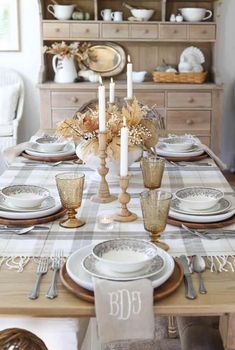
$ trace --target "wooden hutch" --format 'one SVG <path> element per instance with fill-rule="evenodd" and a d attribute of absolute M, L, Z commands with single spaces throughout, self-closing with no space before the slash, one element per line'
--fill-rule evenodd
<path fill-rule="evenodd" d="M 209 73 L 208 83 L 200 84 L 170 84 L 156 83 L 150 80 L 134 85 L 134 94 L 139 100 L 151 105 L 157 104 L 159 111 L 165 118 L 167 129 L 173 133 L 190 133 L 198 136 L 203 142 L 211 147 L 216 154 L 220 154 L 220 145 L 221 123 L 223 86 L 216 84 L 216 73 L 214 67 L 214 47 L 216 43 L 216 19 L 220 2 L 211 0 L 202 1 L 162 0 L 133 0 L 129 2 L 133 5 L 140 5 L 155 9 L 153 17 L 147 22 L 131 22 L 126 19 L 130 16 L 130 11 L 122 6 L 123 0 L 60 0 L 59 4 L 66 4 L 77 3 L 78 7 L 91 14 L 91 21 L 78 21 L 74 20 L 64 21 L 56 20 L 46 9 L 51 0 L 38 0 L 40 9 L 42 40 L 42 45 L 48 45 L 56 41 L 65 41 L 114 42 L 120 44 L 131 57 L 134 71 L 145 70 L 151 73 L 164 60 L 169 64 L 176 65 L 183 50 L 189 46 L 195 46 L 201 49 L 207 58 L 204 67 Z M 54 128 L 57 122 L 67 117 L 72 117 L 78 108 L 86 102 L 97 97 L 97 84 L 85 82 L 66 84 L 53 83 L 54 74 L 52 70 L 51 55 L 42 55 L 42 64 L 39 83 L 40 95 L 40 123 L 42 128 Z M 183 7 L 199 7 L 213 10 L 213 21 L 196 23 L 189 22 L 175 23 L 169 22 L 171 13 L 177 13 L 177 9 Z M 124 15 L 124 22 L 104 22 L 100 16 L 100 11 L 105 8 L 123 11 Z M 126 76 L 125 68 L 122 73 L 114 77 L 116 84 L 116 95 L 126 97 Z M 106 80 L 108 86 L 109 79 Z"/>

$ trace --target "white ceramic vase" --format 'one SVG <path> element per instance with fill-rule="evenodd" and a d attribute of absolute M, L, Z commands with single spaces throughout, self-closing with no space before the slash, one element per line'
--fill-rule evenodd
<path fill-rule="evenodd" d="M 54 55 L 52 61 L 53 69 L 55 73 L 54 81 L 57 83 L 72 83 L 77 77 L 77 72 L 76 70 L 73 56 L 71 57 L 63 57 L 59 55 Z"/>
<path fill-rule="evenodd" d="M 100 164 L 100 160 L 99 156 L 94 154 L 90 154 L 85 157 L 84 156 L 83 148 L 86 142 L 87 141 L 82 141 L 76 148 L 76 153 L 79 158 L 84 161 L 87 166 L 88 167 L 96 171 L 91 179 L 95 180 L 99 180 L 100 179 L 100 175 L 98 173 L 97 169 L 99 168 Z M 109 172 L 106 178 L 109 181 L 118 181 L 120 172 L 120 160 L 115 160 L 107 158 L 106 161 L 106 165 L 109 169 Z M 135 147 L 135 148 L 128 152 L 128 167 L 140 158 L 142 154 L 142 149 L 138 147 Z"/>

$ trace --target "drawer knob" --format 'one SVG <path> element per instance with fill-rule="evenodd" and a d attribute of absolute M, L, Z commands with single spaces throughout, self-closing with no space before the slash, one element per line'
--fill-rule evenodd
<path fill-rule="evenodd" d="M 120 31 L 117 27 L 115 31 L 116 33 L 120 33 L 118 32 Z"/>
<path fill-rule="evenodd" d="M 203 34 L 207 34 L 207 30 L 203 30 L 202 33 Z"/>
<path fill-rule="evenodd" d="M 149 32 L 149 30 L 147 28 L 145 31 L 145 34 L 148 34 Z"/>
<path fill-rule="evenodd" d="M 87 33 L 91 32 L 89 31 L 91 30 L 87 28 L 85 31 Z"/>
<path fill-rule="evenodd" d="M 71 98 L 72 102 L 77 103 L 78 102 L 78 98 L 75 96 L 74 96 Z"/>
<path fill-rule="evenodd" d="M 177 34 L 178 32 L 178 30 L 176 28 L 173 32 L 173 34 Z"/>
<path fill-rule="evenodd" d="M 55 32 L 59 33 L 57 32 L 60 32 L 60 28 L 56 28 L 55 31 Z"/>
<path fill-rule="evenodd" d="M 190 97 L 188 100 L 189 103 L 193 103 L 194 102 L 194 98 Z"/>
<path fill-rule="evenodd" d="M 187 125 L 193 125 L 194 123 L 195 122 L 191 119 L 187 119 L 186 122 Z"/>

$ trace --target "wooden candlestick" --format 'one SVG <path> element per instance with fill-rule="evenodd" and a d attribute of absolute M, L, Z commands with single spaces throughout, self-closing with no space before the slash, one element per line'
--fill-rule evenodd
<path fill-rule="evenodd" d="M 108 203 L 113 201 L 117 199 L 115 196 L 110 194 L 109 188 L 108 184 L 106 180 L 106 174 L 107 176 L 109 170 L 106 166 L 106 159 L 107 155 L 106 150 L 107 144 L 106 139 L 107 141 L 107 131 L 103 131 L 105 132 L 99 132 L 99 148 L 100 166 L 98 169 L 98 171 L 101 177 L 101 179 L 98 190 L 97 194 L 91 197 L 92 202 L 103 203 Z"/>
<path fill-rule="evenodd" d="M 126 192 L 129 184 L 129 176 L 120 176 L 120 187 L 122 192 L 119 194 L 118 199 L 121 204 L 121 209 L 120 213 L 119 213 L 114 216 L 114 220 L 116 221 L 123 222 L 129 222 L 133 221 L 137 219 L 137 215 L 128 210 L 127 205 L 130 201 L 130 194 Z"/>

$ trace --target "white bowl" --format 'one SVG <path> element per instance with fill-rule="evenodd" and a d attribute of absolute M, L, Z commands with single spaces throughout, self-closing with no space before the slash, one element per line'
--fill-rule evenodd
<path fill-rule="evenodd" d="M 198 210 L 208 209 L 212 207 L 224 196 L 223 192 L 219 190 L 214 188 L 204 187 L 189 187 L 176 191 L 175 196 L 180 202 L 184 208 Z"/>
<path fill-rule="evenodd" d="M 35 142 L 38 146 L 39 150 L 43 152 L 57 152 L 63 150 L 67 142 L 65 141 L 58 141 L 58 138 L 54 137 L 42 137 L 37 139 L 36 138 Z"/>
<path fill-rule="evenodd" d="M 157 255 L 158 251 L 157 247 L 153 244 L 147 241 L 135 239 L 116 239 L 112 240 L 109 240 L 98 244 L 94 246 L 92 252 L 94 256 L 106 266 L 106 267 L 115 272 L 124 273 L 134 272 L 139 270 L 142 268 L 151 260 Z"/>
<path fill-rule="evenodd" d="M 147 73 L 147 71 L 133 71 L 132 74 L 132 81 L 135 83 L 140 83 L 144 81 L 145 77 L 145 76 Z"/>
<path fill-rule="evenodd" d="M 202 8 L 181 8 L 179 9 L 185 21 L 194 22 L 198 22 L 206 20 L 212 17 L 212 12 L 209 10 Z M 210 14 L 207 16 L 205 16 L 206 14 L 207 11 Z"/>
<path fill-rule="evenodd" d="M 50 192 L 46 189 L 38 186 L 28 185 L 12 185 L 14 186 L 9 186 L 2 189 L 2 193 L 3 195 L 7 200 L 7 202 L 15 207 L 24 208 L 26 209 L 29 208 L 39 207 L 45 199 L 49 197 L 50 196 Z"/>
<path fill-rule="evenodd" d="M 178 137 L 172 137 L 166 138 L 160 141 L 162 142 L 167 149 L 177 151 L 186 151 L 192 148 L 192 147 L 195 143 L 196 142 L 192 139 L 180 136 Z"/>
<path fill-rule="evenodd" d="M 130 9 L 131 13 L 134 17 L 139 18 L 144 21 L 148 21 L 152 16 L 154 12 L 154 10 L 150 9 Z"/>

